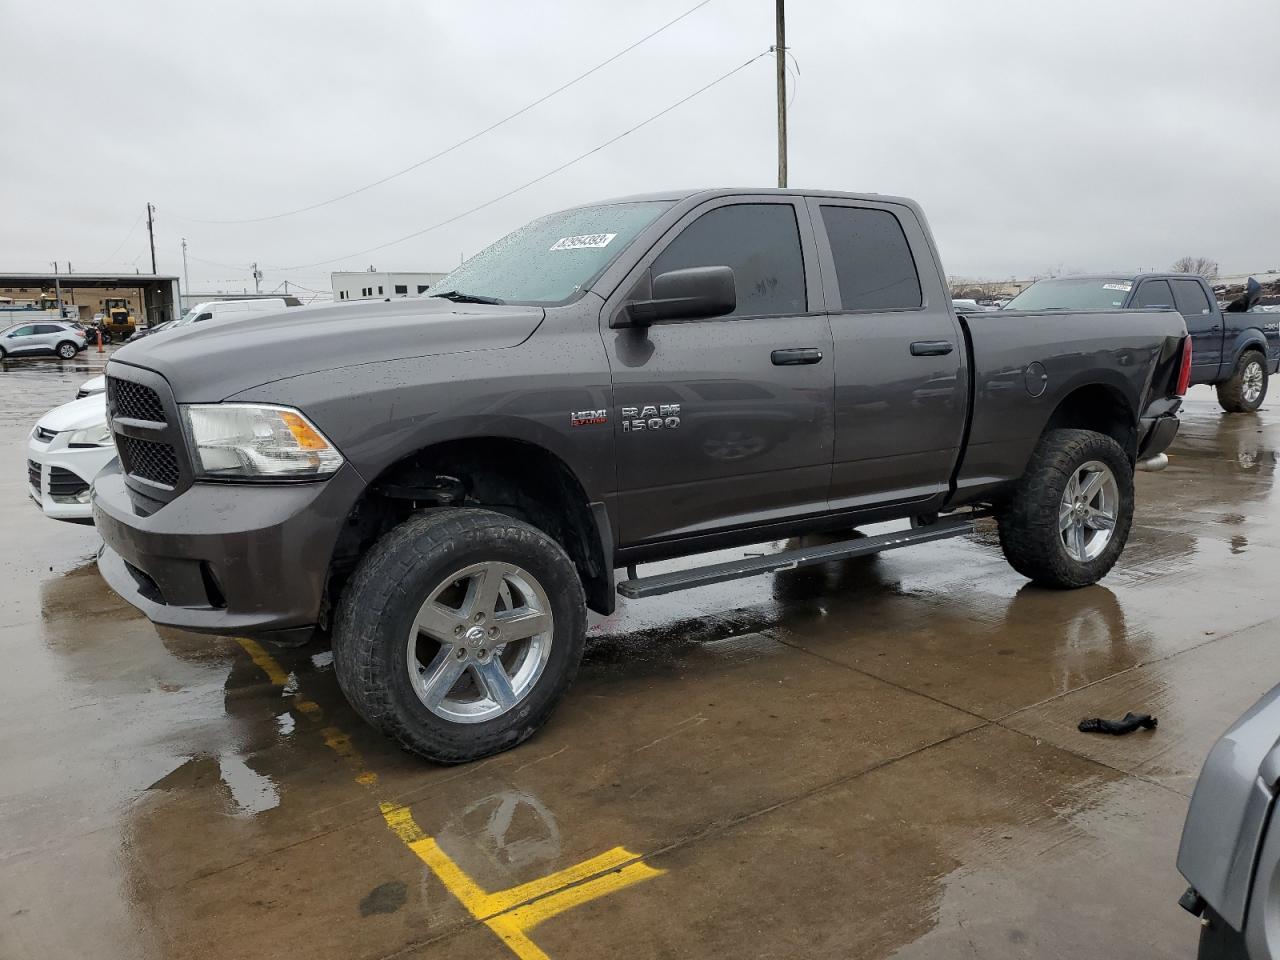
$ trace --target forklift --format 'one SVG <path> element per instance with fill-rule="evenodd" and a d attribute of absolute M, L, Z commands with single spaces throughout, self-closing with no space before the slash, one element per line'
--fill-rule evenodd
<path fill-rule="evenodd" d="M 138 326 L 132 312 L 127 298 L 105 298 L 103 308 L 103 314 L 100 326 L 104 334 L 104 342 L 108 342 L 107 338 L 116 341 L 123 341 L 133 334 Z"/>

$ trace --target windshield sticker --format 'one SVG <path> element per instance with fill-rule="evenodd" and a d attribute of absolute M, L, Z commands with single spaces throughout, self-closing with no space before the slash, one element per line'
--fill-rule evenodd
<path fill-rule="evenodd" d="M 1113 290 L 1127 292 L 1131 291 L 1133 285 L 1129 283 L 1104 283 L 1101 287 L 1105 290 Z"/>
<path fill-rule="evenodd" d="M 598 234 L 584 235 L 561 238 L 551 247 L 549 251 L 604 248 L 618 235 L 615 233 L 600 233 Z"/>

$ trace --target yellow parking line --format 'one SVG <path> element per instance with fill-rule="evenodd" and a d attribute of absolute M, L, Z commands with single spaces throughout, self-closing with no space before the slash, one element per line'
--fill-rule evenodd
<path fill-rule="evenodd" d="M 609 851 L 570 867 L 534 881 L 490 895 L 487 905 L 490 913 L 498 913 L 520 904 L 545 896 L 563 888 L 583 882 L 599 874 L 614 871 L 639 858 L 622 847 L 616 847 Z"/>
<path fill-rule="evenodd" d="M 648 866 L 635 854 L 619 847 L 544 878 L 494 893 L 487 893 L 467 875 L 440 847 L 436 841 L 422 832 L 405 806 L 385 802 L 380 805 L 388 826 L 433 872 L 452 895 L 478 920 L 484 923 L 522 960 L 547 960 L 547 956 L 527 935 L 537 925 L 572 908 L 633 884 L 661 875 L 664 871 Z"/>
<path fill-rule="evenodd" d="M 537 925 L 572 908 L 666 872 L 645 864 L 641 857 L 619 846 L 582 862 L 533 881 L 491 893 L 485 891 L 420 828 L 407 807 L 384 799 L 378 806 L 389 829 L 415 854 L 475 919 L 487 926 L 521 960 L 551 960 L 527 935 Z M 347 734 L 331 724 L 319 730 L 326 745 L 356 771 L 355 781 L 368 788 L 378 784 L 377 774 L 365 768 L 363 760 Z M 285 669 L 259 644 L 245 637 L 237 640 L 273 685 L 285 689 L 290 678 Z M 315 702 L 295 696 L 295 707 L 317 725 L 324 721 L 323 710 Z"/>
<path fill-rule="evenodd" d="M 284 688 L 288 681 L 288 675 L 279 664 L 259 643 L 247 638 L 238 638 L 237 642 L 249 655 L 254 663 L 267 675 L 268 679 L 273 685 Z"/>

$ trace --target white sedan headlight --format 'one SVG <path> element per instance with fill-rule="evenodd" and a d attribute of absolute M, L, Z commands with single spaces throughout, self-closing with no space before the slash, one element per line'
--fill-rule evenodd
<path fill-rule="evenodd" d="M 184 407 L 192 449 L 192 457 L 197 474 L 208 479 L 272 480 L 311 479 L 331 475 L 343 464 L 343 457 L 314 425 L 300 412 L 286 407 L 244 404 L 191 404 Z"/>
<path fill-rule="evenodd" d="M 78 430 L 71 433 L 68 438 L 68 446 L 73 448 L 100 447 L 113 446 L 113 439 L 110 427 L 105 420 L 100 424 L 96 424 L 90 427 Z"/>

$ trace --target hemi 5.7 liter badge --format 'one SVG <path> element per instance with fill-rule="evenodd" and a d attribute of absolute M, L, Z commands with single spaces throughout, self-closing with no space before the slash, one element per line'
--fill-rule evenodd
<path fill-rule="evenodd" d="M 573 428 L 577 426 L 605 424 L 608 422 L 607 409 L 599 409 L 595 410 L 583 410 L 571 412 L 570 419 L 570 424 Z"/>

